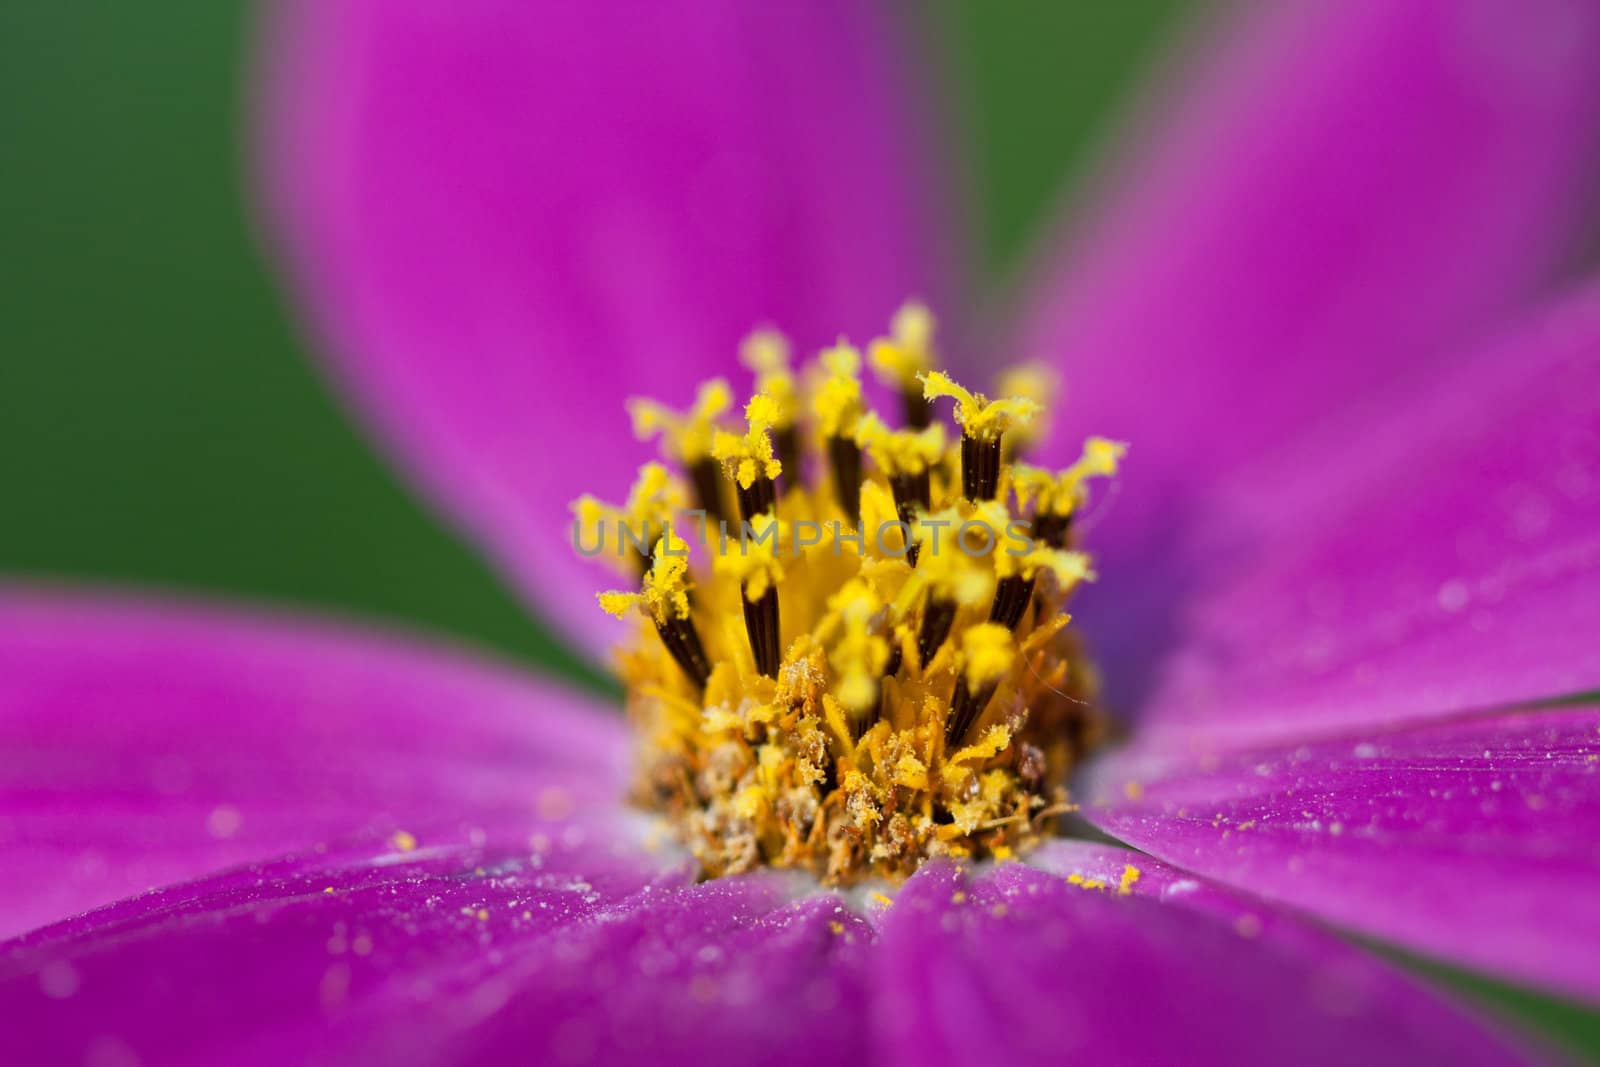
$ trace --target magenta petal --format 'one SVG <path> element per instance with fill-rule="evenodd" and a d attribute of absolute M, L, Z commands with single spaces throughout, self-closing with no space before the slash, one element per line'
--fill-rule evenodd
<path fill-rule="evenodd" d="M 939 237 L 948 213 L 932 209 L 940 169 L 921 149 L 906 98 L 914 84 L 881 11 L 842 0 L 800 4 L 534 5 L 506 0 L 304 0 L 276 5 L 264 150 L 279 239 L 309 314 L 341 381 L 405 469 L 572 638 L 594 648 L 616 637 L 591 595 L 607 574 L 573 559 L 567 504 L 583 491 L 620 500 L 649 448 L 631 443 L 623 398 L 641 393 L 687 407 L 698 378 L 721 373 L 749 386 L 734 357 L 741 336 L 763 322 L 781 327 L 806 349 L 845 333 L 866 339 L 913 293 L 946 305 L 949 277 Z"/>
<path fill-rule="evenodd" d="M 1212 492 L 1189 526 L 1186 550 L 1173 558 L 1191 582 L 1172 620 L 1178 650 L 1150 670 L 1155 689 L 1140 713 L 1141 742 L 1176 734 L 1211 738 L 1281 736 L 1430 717 L 1600 689 L 1600 467 L 1600 287 L 1592 287 L 1555 310 L 1524 323 L 1507 339 L 1439 374 L 1423 374 L 1371 405 L 1348 410 L 1290 448 L 1274 452 Z"/>
<path fill-rule="evenodd" d="M 1424 725 L 1401 731 L 1184 757 L 1134 748 L 1094 765 L 1087 818 L 1106 831 L 1173 864 L 1425 953 L 1594 1001 L 1600 995 L 1600 780 L 1600 711 L 1552 709 L 1486 719 Z"/>
<path fill-rule="evenodd" d="M 537 818 L 615 802 L 623 790 L 627 744 L 620 720 L 573 692 L 458 653 L 303 618 L 259 616 L 188 605 L 0 589 L 0 871 L 0 933 L 13 932 L 155 886 L 257 858 L 351 837 L 382 840 L 402 829 L 423 848 L 499 829 L 527 836 Z"/>
<path fill-rule="evenodd" d="M 1246 2 L 1188 50 L 1201 56 L 1146 108 L 1142 135 L 1103 183 L 1102 201 L 1073 216 L 1085 226 L 1037 276 L 1023 322 L 1023 350 L 1062 359 L 1071 392 L 1071 426 L 1135 442 L 1138 470 L 1117 508 L 1127 512 L 1244 458 L 1294 433 L 1305 419 L 1391 377 L 1398 365 L 1475 337 L 1539 287 L 1568 253 L 1579 252 L 1600 139 L 1600 9 L 1586 0 L 1538 0 L 1517 4 L 1370 0 L 1314 5 Z"/>
<path fill-rule="evenodd" d="M 1525 1058 L 1485 1028 L 1366 955 L 1344 946 L 1281 935 L 1277 925 L 1239 930 L 1195 909 L 1073 886 L 1063 878 L 1012 863 L 969 882 L 951 868 L 927 868 L 906 884 L 881 931 L 878 1017 L 892 1064 L 1007 1063 L 1312 1064 L 1518 1063 Z"/>
<path fill-rule="evenodd" d="M 591 847 L 505 853 L 492 844 L 484 852 L 458 851 L 387 867 L 340 857 L 273 864 L 173 889 L 22 940 L 0 950 L 0 1010 L 21 1042 L 22 1062 L 92 1062 L 114 1050 L 130 1062 L 327 1063 L 794 1063 L 844 1062 L 863 1042 L 861 964 L 871 931 L 830 897 L 787 904 L 787 881 L 758 876 L 685 886 L 681 874 L 648 878 Z"/>
<path fill-rule="evenodd" d="M 1011 350 L 1058 360 L 1067 382 L 1069 409 L 1045 458 L 1064 459 L 1084 432 L 1107 434 L 1133 444 L 1116 498 L 1087 523 L 1104 579 L 1081 600 L 1081 617 L 1113 659 L 1110 682 L 1124 702 L 1144 694 L 1134 645 L 1162 637 L 1162 617 L 1182 594 L 1184 575 L 1166 566 L 1194 505 L 1222 474 L 1296 434 L 1305 424 L 1416 367 L 1448 368 L 1452 349 L 1475 340 L 1544 289 L 1585 237 L 1600 152 L 1600 7 L 1586 0 L 1544 0 L 1515 4 L 1431 0 L 1302 3 L 1240 2 L 1196 52 L 1201 58 L 1146 108 L 1142 136 L 1099 185 L 1105 195 L 1071 213 L 1081 226 L 1038 266 Z"/>

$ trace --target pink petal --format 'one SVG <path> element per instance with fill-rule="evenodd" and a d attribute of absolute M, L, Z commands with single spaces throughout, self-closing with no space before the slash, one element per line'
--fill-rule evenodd
<path fill-rule="evenodd" d="M 877 1014 L 893 1064 L 987 1063 L 1310 1064 L 1516 1063 L 1526 1057 L 1490 1031 L 1366 954 L 1324 938 L 1302 937 L 1296 921 L 1259 908 L 1265 918 L 1243 929 L 1194 908 L 1071 885 L 1065 879 L 1010 863 L 970 881 L 951 868 L 927 867 L 907 883 L 888 915 L 881 937 Z"/>
<path fill-rule="evenodd" d="M 1155 690 L 1141 711 L 1141 739 L 1151 744 L 1160 736 L 1304 736 L 1311 731 L 1395 722 L 1600 689 L 1600 459 L 1600 287 L 1524 324 L 1506 340 L 1459 362 L 1446 374 L 1421 374 L 1369 406 L 1350 408 L 1290 449 L 1277 451 L 1215 490 L 1187 530 L 1188 550 L 1171 558 L 1189 583 L 1171 620 L 1176 652 L 1149 671 Z"/>
<path fill-rule="evenodd" d="M 1094 766 L 1086 815 L 1096 826 L 1172 864 L 1425 953 L 1590 1000 L 1600 999 L 1600 834 L 1600 710 L 1547 710 L 1219 753 L 1177 754 L 1135 747 Z"/>
<path fill-rule="evenodd" d="M 1102 183 L 1100 199 L 1072 217 L 1081 228 L 1038 273 L 1022 321 L 1023 350 L 1058 355 L 1068 373 L 1074 426 L 1136 442 L 1139 467 L 1118 510 L 1137 510 L 1135 493 L 1157 502 L 1173 481 L 1186 486 L 1295 433 L 1304 419 L 1389 379 L 1403 363 L 1470 339 L 1551 279 L 1551 269 L 1580 249 L 1600 139 L 1600 10 L 1586 0 L 1541 0 L 1513 5 L 1437 0 L 1303 5 L 1257 0 L 1209 29 L 1209 40 L 1189 42 L 1186 68 L 1145 107 L 1140 135 Z"/>
<path fill-rule="evenodd" d="M 583 490 L 620 500 L 649 448 L 632 442 L 622 400 L 639 393 L 686 406 L 699 378 L 721 373 L 749 386 L 734 357 L 741 336 L 766 321 L 790 332 L 804 350 L 846 332 L 865 339 L 912 293 L 949 306 L 940 213 L 930 192 L 941 175 L 914 134 L 908 70 L 880 13 L 855 3 L 533 6 L 509 0 L 304 0 L 275 6 L 264 148 L 278 237 L 313 325 L 340 380 L 404 468 L 574 640 L 597 649 L 618 633 L 592 602 L 608 572 L 574 564 L 568 505 Z"/>
<path fill-rule="evenodd" d="M 1111 682 L 1125 701 L 1144 692 L 1129 645 L 1147 642 L 1176 597 L 1166 561 L 1188 521 L 1188 510 L 1227 471 L 1294 436 L 1306 422 L 1392 381 L 1409 367 L 1445 367 L 1454 347 L 1471 342 L 1547 287 L 1586 239 L 1600 135 L 1600 8 L 1587 0 L 1544 0 L 1515 4 L 1427 0 L 1292 4 L 1245 2 L 1184 54 L 1199 56 L 1147 103 L 1139 136 L 1100 182 L 1099 196 L 1071 212 L 1077 229 L 1055 243 L 1022 301 L 1019 330 L 1006 349 L 1057 359 L 1067 380 L 1069 410 L 1044 458 L 1063 459 L 1086 431 L 1133 443 L 1117 496 L 1090 522 L 1104 580 L 1080 600 L 1080 616 L 1115 662 Z"/>
<path fill-rule="evenodd" d="M 303 618 L 252 616 L 211 607 L 0 588 L 0 871 L 0 933 L 13 932 L 155 886 L 274 854 L 344 839 L 384 841 L 402 830 L 424 848 L 501 829 L 526 837 L 551 816 L 599 806 L 611 811 L 624 788 L 626 744 L 621 722 L 573 692 L 450 650 Z"/>
<path fill-rule="evenodd" d="M 862 957 L 871 931 L 830 897 L 789 904 L 787 881 L 757 876 L 687 886 L 681 873 L 649 879 L 621 872 L 592 873 L 618 864 L 595 848 L 557 846 L 533 855 L 492 842 L 486 850 L 445 849 L 432 856 L 389 865 L 344 855 L 269 864 L 152 895 L 12 943 L 0 952 L 0 1012 L 12 1022 L 22 1062 L 109 1062 L 113 1051 L 129 1062 L 326 1063 L 762 1063 L 807 1064 L 843 1062 L 863 1045 Z"/>

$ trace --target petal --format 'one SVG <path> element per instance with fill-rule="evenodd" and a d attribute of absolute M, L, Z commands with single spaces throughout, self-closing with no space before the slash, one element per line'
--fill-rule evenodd
<path fill-rule="evenodd" d="M 1473 341 L 1546 288 L 1586 238 L 1600 138 L 1600 9 L 1586 0 L 1543 0 L 1515 5 L 1447 0 L 1295 4 L 1244 2 L 1187 51 L 1199 55 L 1144 108 L 1141 134 L 1099 183 L 1100 195 L 1072 213 L 1079 226 L 1041 261 L 1021 304 L 1019 326 L 1007 349 L 1060 361 L 1071 406 L 1043 460 L 1064 461 L 1085 432 L 1131 442 L 1127 473 L 1110 505 L 1089 521 L 1104 580 L 1080 600 L 1080 615 L 1110 660 L 1112 690 L 1129 705 L 1146 692 L 1136 656 L 1158 640 L 1185 578 L 1167 565 L 1195 503 L 1229 470 L 1296 434 L 1309 421 L 1390 382 L 1408 367 L 1448 367 L 1453 348 Z"/>
<path fill-rule="evenodd" d="M 1298 924 L 1283 916 L 1241 930 L 1193 908 L 1081 888 L 1045 872 L 1010 863 L 968 882 L 953 869 L 927 868 L 909 881 L 886 918 L 881 941 L 878 1020 L 886 1032 L 891 1063 L 1082 1062 L 1169 1064 L 1393 1063 L 1515 1063 L 1525 1058 L 1490 1031 L 1366 954 L 1327 940 L 1303 940 L 1282 932 Z"/>
<path fill-rule="evenodd" d="M 1600 472 L 1600 287 L 1592 287 L 1443 374 L 1424 374 L 1369 406 L 1350 409 L 1289 449 L 1276 451 L 1216 489 L 1190 525 L 1186 550 L 1171 557 L 1188 582 L 1172 621 L 1176 650 L 1148 674 L 1155 687 L 1139 718 L 1142 741 L 1177 733 L 1224 737 L 1285 736 L 1437 716 L 1600 689 Z"/>
<path fill-rule="evenodd" d="M 658 1063 L 748 1062 L 839 1063 L 862 1044 L 860 962 L 871 932 L 830 897 L 790 903 L 788 880 L 755 876 L 687 886 L 689 868 L 652 878 L 616 869 L 604 877 L 584 872 L 618 862 L 588 846 L 551 848 L 533 857 L 492 842 L 484 850 L 445 850 L 429 858 L 388 865 L 353 856 L 281 862 L 176 888 L 13 942 L 0 955 L 0 1009 L 14 1022 L 25 1062 L 108 1060 L 112 1050 L 130 1062 L 331 1063 L 623 1062 L 645 1056 Z"/>
<path fill-rule="evenodd" d="M 0 588 L 0 870 L 0 932 L 12 932 L 158 885 L 250 860 L 356 835 L 382 839 L 402 829 L 423 846 L 498 827 L 531 829 L 534 815 L 614 802 L 624 789 L 626 746 L 621 722 L 573 692 L 446 649 L 302 618 L 257 616 L 192 605 Z"/>
<path fill-rule="evenodd" d="M 1136 443 L 1139 467 L 1118 510 L 1139 510 L 1137 493 L 1153 504 L 1171 488 L 1250 456 L 1295 432 L 1304 419 L 1391 377 L 1398 366 L 1474 337 L 1540 287 L 1570 254 L 1580 252 L 1600 138 L 1600 10 L 1586 0 L 1542 0 L 1511 6 L 1454 0 L 1361 1 L 1326 5 L 1244 3 L 1185 51 L 1200 55 L 1149 102 L 1138 136 L 1101 185 L 1102 198 L 1077 217 L 1089 221 L 1038 274 L 1022 319 L 1023 350 L 1059 356 L 1068 374 L 1076 426 Z"/>
<path fill-rule="evenodd" d="M 869 337 L 908 294 L 945 301 L 949 276 L 931 189 L 941 171 L 921 150 L 906 100 L 909 77 L 880 12 L 851 3 L 639 5 L 533 7 L 508 0 L 308 0 L 280 5 L 269 51 L 265 157 L 278 238 L 305 308 L 340 381 L 403 467 L 575 641 L 599 648 L 617 633 L 594 606 L 592 590 L 609 578 L 574 559 L 568 504 L 582 491 L 620 500 L 649 449 L 631 442 L 622 400 L 639 393 L 686 406 L 700 377 L 741 374 L 734 358 L 739 339 L 755 325 L 775 323 L 807 350 L 844 332 Z"/>
<path fill-rule="evenodd" d="M 1105 831 L 1170 863 L 1422 952 L 1590 1000 L 1600 999 L 1600 849 L 1600 711 L 1560 709 L 1423 725 L 1401 731 L 1188 756 L 1132 748 L 1094 766 L 1085 816 Z"/>

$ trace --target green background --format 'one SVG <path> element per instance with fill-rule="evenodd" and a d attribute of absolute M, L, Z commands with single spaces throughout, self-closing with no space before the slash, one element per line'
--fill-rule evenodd
<path fill-rule="evenodd" d="M 233 594 L 379 618 L 456 635 L 557 670 L 577 669 L 466 547 L 419 507 L 354 430 L 312 367 L 255 244 L 243 195 L 241 127 L 250 23 L 249 5 L 233 0 L 9 0 L 0 7 L 0 573 L 98 580 Z M 985 263 L 996 276 L 1012 264 L 1059 185 L 1079 171 L 1181 11 L 1177 0 L 1114 3 L 950 3 L 918 7 L 913 29 L 952 72 L 946 128 L 965 156 L 985 235 Z M 1588 1049 L 1600 1049 L 1600 1020 L 1593 1014 L 1473 979 L 1443 975 L 1466 992 Z"/>

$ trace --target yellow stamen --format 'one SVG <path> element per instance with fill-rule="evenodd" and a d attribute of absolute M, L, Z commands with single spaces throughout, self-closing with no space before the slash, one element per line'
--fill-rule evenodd
<path fill-rule="evenodd" d="M 861 355 L 844 341 L 819 354 L 820 375 L 790 365 L 786 342 L 772 330 L 747 337 L 740 355 L 758 378 L 740 431 L 719 424 L 731 405 L 725 384 L 709 382 L 687 414 L 642 401 L 632 405 L 638 430 L 662 435 L 667 455 L 684 470 L 648 465 L 622 506 L 584 497 L 573 506 L 581 524 L 668 522 L 683 511 L 686 483 L 702 506 L 736 495 L 745 532 L 708 525 L 692 559 L 685 540 L 670 532 L 632 560 L 647 563 L 636 589 L 600 594 L 607 611 L 643 618 L 617 659 L 641 742 L 635 801 L 655 811 L 711 877 L 767 866 L 798 867 L 831 884 L 902 880 L 930 857 L 999 861 L 1020 856 L 1054 826 L 1051 816 L 1070 808 L 1065 776 L 1103 732 L 1095 704 L 1095 672 L 1080 650 L 1065 609 L 1074 586 L 1093 577 L 1089 557 L 1066 547 L 1070 525 L 1047 514 L 1059 498 L 1076 503 L 1084 480 L 1114 471 L 1121 445 L 1095 440 L 1069 471 L 1016 474 L 1005 448 L 1041 410 L 1043 376 L 1006 380 L 1014 394 L 992 403 L 933 368 L 933 320 L 921 306 L 907 305 L 871 351 L 874 368 L 901 387 L 907 430 L 892 429 L 867 407 L 859 379 Z M 927 397 L 952 397 L 964 432 L 957 442 L 928 418 Z M 796 381 L 806 380 L 816 433 L 800 437 Z M 827 471 L 827 482 L 806 484 L 806 470 Z"/>
<path fill-rule="evenodd" d="M 1058 473 L 1018 463 L 1013 466 L 1012 479 L 1020 509 L 1033 503 L 1037 513 L 1068 517 L 1083 500 L 1085 483 L 1091 478 L 1115 476 L 1119 462 L 1126 453 L 1128 445 L 1100 437 L 1090 437 L 1085 443 L 1082 455 L 1073 464 Z"/>
<path fill-rule="evenodd" d="M 601 607 L 610 614 L 620 617 L 635 608 L 659 624 L 673 618 L 686 619 L 690 616 L 687 543 L 674 535 L 670 529 L 654 546 L 652 563 L 644 578 L 643 587 L 639 592 L 610 591 L 597 594 Z"/>
<path fill-rule="evenodd" d="M 727 550 L 718 555 L 713 564 L 715 573 L 730 577 L 741 585 L 745 598 L 752 602 L 760 600 L 771 587 L 782 581 L 785 572 L 781 562 L 780 541 L 782 530 L 775 516 L 770 512 L 748 520 L 748 533 L 729 540 Z"/>
<path fill-rule="evenodd" d="M 1008 435 L 1009 454 L 1016 456 L 1047 436 L 1051 428 L 1049 414 L 1056 405 L 1060 390 L 1060 377 L 1052 368 L 1042 363 L 1033 362 L 1021 364 L 1003 371 L 997 378 L 996 391 L 1000 396 L 1021 398 L 1032 401 L 1039 407 L 1034 418 L 1026 424 L 1014 426 Z"/>
<path fill-rule="evenodd" d="M 857 422 L 865 412 L 859 378 L 860 356 L 855 348 L 842 338 L 835 345 L 823 351 L 819 358 L 827 374 L 813 399 L 813 407 L 818 423 L 818 431 L 824 437 L 854 437 Z"/>
<path fill-rule="evenodd" d="M 946 397 L 956 400 L 956 419 L 967 436 L 982 440 L 992 440 L 1011 428 L 1025 424 L 1040 411 L 1040 406 L 1036 401 L 1023 397 L 1005 397 L 991 401 L 984 394 L 972 392 L 957 384 L 945 372 L 931 371 L 921 376 L 925 397 L 930 400 Z"/>
<path fill-rule="evenodd" d="M 874 369 L 884 382 L 907 390 L 914 389 L 921 375 L 932 367 L 933 339 L 936 323 L 930 311 L 921 303 L 907 302 L 897 311 L 891 323 L 891 337 L 875 339 L 869 347 L 869 358 Z"/>
<path fill-rule="evenodd" d="M 652 541 L 687 506 L 686 495 L 680 482 L 660 463 L 647 463 L 642 465 L 625 504 L 619 507 L 585 494 L 571 504 L 579 528 L 577 534 L 584 551 L 621 566 L 631 557 L 640 558 L 636 540 Z"/>
<path fill-rule="evenodd" d="M 775 406 L 770 428 L 774 431 L 782 430 L 794 424 L 800 413 L 799 393 L 790 365 L 790 346 L 783 334 L 773 329 L 760 329 L 749 334 L 741 344 L 741 362 L 756 374 L 756 391 L 770 398 Z"/>
<path fill-rule="evenodd" d="M 636 398 L 627 401 L 635 435 L 643 441 L 660 435 L 664 452 L 671 461 L 690 465 L 710 455 L 716 430 L 716 421 L 732 406 L 732 395 L 726 382 L 721 379 L 715 379 L 701 385 L 693 406 L 686 412 L 679 412 L 650 399 Z"/>
<path fill-rule="evenodd" d="M 748 430 L 742 435 L 725 432 L 717 432 L 712 448 L 712 456 L 723 463 L 727 475 L 748 490 L 758 478 L 776 479 L 782 471 L 781 462 L 775 457 L 770 432 L 779 416 L 777 403 L 766 394 L 758 393 L 747 404 L 745 414 Z"/>
<path fill-rule="evenodd" d="M 935 423 L 919 431 L 889 429 L 876 414 L 868 413 L 857 423 L 856 440 L 886 475 L 907 474 L 919 474 L 938 464 L 944 455 L 946 447 L 945 429 L 941 423 Z"/>

